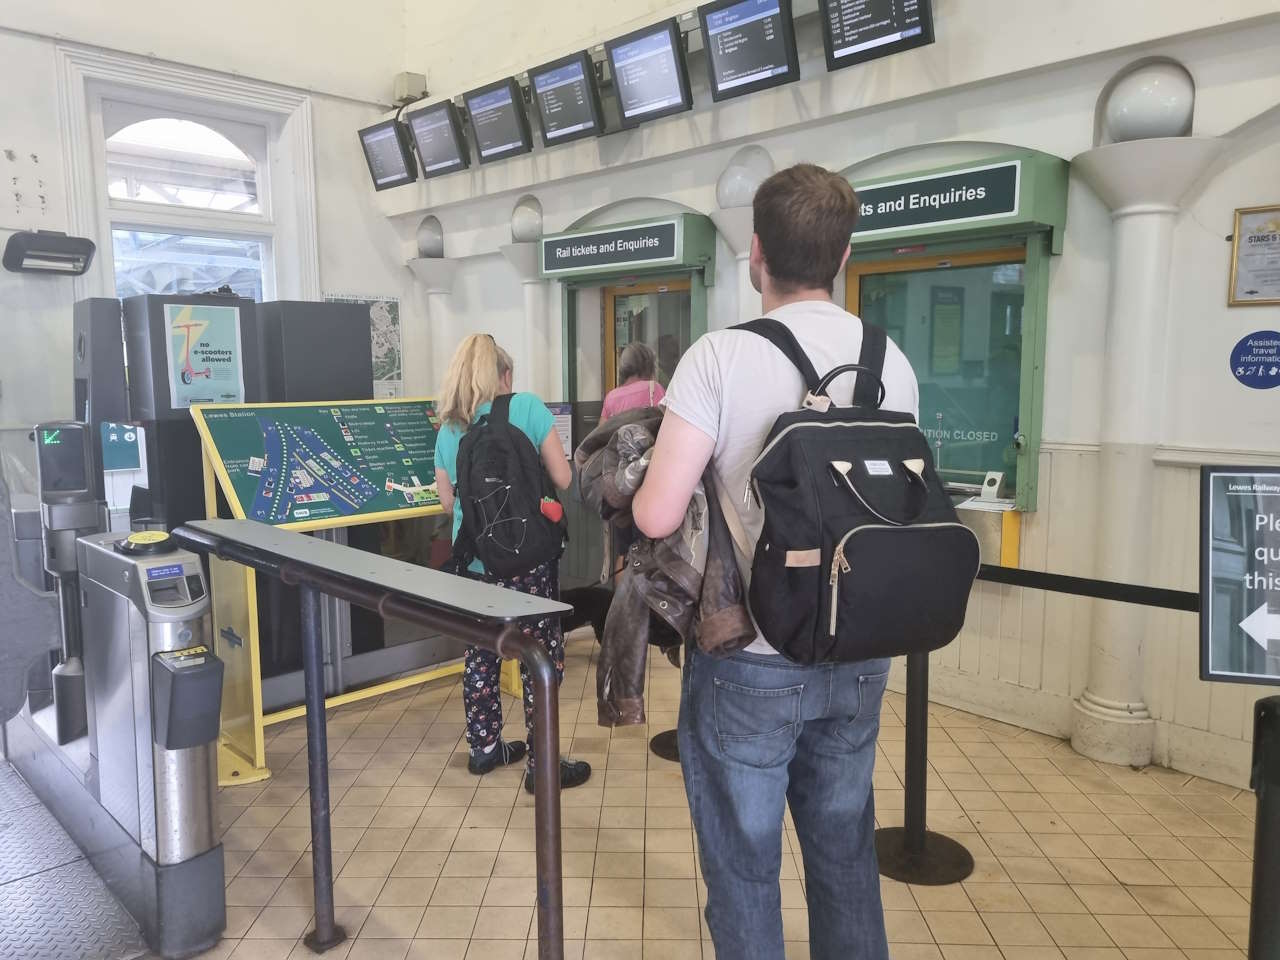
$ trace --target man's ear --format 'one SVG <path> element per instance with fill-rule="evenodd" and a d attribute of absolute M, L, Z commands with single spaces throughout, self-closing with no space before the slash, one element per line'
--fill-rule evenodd
<path fill-rule="evenodd" d="M 762 249 L 758 235 L 753 233 L 751 238 L 749 254 L 749 263 L 754 267 L 758 269 L 764 265 L 764 258 Z"/>
<path fill-rule="evenodd" d="M 851 255 L 851 245 L 847 244 L 839 267 L 837 272 L 844 270 Z"/>

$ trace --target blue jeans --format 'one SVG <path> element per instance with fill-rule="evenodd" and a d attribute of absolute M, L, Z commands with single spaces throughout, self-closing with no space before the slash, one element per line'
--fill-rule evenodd
<path fill-rule="evenodd" d="M 706 917 L 718 956 L 727 960 L 784 960 L 780 884 L 784 804 L 789 804 L 802 850 L 812 960 L 887 960 L 888 954 L 875 849 L 872 779 L 880 710 L 890 661 L 800 666 L 782 657 L 744 653 L 719 660 L 691 650 L 685 662 L 679 720 L 680 758 L 707 889 Z"/>

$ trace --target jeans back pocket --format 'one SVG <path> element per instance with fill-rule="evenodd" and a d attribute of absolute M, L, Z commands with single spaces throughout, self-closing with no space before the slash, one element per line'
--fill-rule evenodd
<path fill-rule="evenodd" d="M 777 689 L 752 688 L 713 677 L 713 712 L 715 728 L 721 752 L 730 758 L 755 767 L 772 767 L 788 759 L 799 735 L 803 684 Z"/>

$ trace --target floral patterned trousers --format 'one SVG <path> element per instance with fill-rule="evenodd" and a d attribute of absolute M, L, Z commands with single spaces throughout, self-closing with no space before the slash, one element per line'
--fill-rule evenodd
<path fill-rule="evenodd" d="M 466 737 L 472 755 L 481 755 L 499 741 L 503 724 L 500 683 L 501 658 L 494 652 L 475 646 L 467 646 L 463 679 L 463 697 L 466 716 Z M 558 560 L 541 565 L 526 573 L 502 579 L 487 573 L 470 575 L 487 583 L 550 599 L 559 599 Z M 559 682 L 563 680 L 565 655 L 562 627 L 559 617 L 525 619 L 519 625 L 524 633 L 538 640 L 551 656 Z M 533 687 L 527 671 L 521 663 L 528 748 L 527 757 L 528 769 L 532 770 L 534 761 L 533 724 Z"/>

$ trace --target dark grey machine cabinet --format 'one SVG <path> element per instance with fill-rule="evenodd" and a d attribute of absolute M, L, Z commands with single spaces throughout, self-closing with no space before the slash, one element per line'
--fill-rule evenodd
<path fill-rule="evenodd" d="M 293 301 L 277 301 L 258 305 L 258 316 L 263 336 L 267 402 L 318 402 L 373 398 L 373 376 L 369 308 L 364 304 Z"/>

